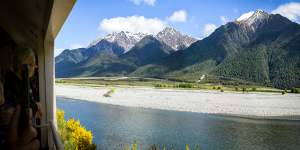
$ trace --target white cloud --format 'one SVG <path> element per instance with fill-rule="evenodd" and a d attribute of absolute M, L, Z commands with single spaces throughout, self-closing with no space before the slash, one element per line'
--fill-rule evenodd
<path fill-rule="evenodd" d="M 62 48 L 55 48 L 54 51 L 54 57 L 58 56 L 59 54 L 63 52 L 64 49 Z"/>
<path fill-rule="evenodd" d="M 169 18 L 168 16 L 168 20 L 172 21 L 173 22 L 186 22 L 187 18 L 187 14 L 185 10 L 180 10 L 173 12 L 173 13 Z"/>
<path fill-rule="evenodd" d="M 210 35 L 210 34 L 214 32 L 217 27 L 215 24 L 206 24 L 204 27 L 203 32 L 202 32 L 204 37 L 206 37 Z"/>
<path fill-rule="evenodd" d="M 85 47 L 80 44 L 72 44 L 71 46 L 70 44 L 70 49 L 75 49 L 81 48 Z"/>
<path fill-rule="evenodd" d="M 119 17 L 107 19 L 106 18 L 101 21 L 100 23 L 99 30 L 100 30 L 106 33 L 117 32 L 123 31 L 127 31 L 135 33 L 140 32 L 145 33 L 149 33 L 154 34 L 162 30 L 167 26 L 166 22 L 163 21 L 157 18 L 146 18 L 143 16 L 129 16 L 125 17 Z"/>
<path fill-rule="evenodd" d="M 281 14 L 281 15 L 286 17 L 293 21 L 300 22 L 300 3 L 298 2 L 290 2 L 292 3 L 288 3 L 281 5 L 271 12 L 274 14 Z"/>
<path fill-rule="evenodd" d="M 157 0 L 129 0 L 132 2 L 136 5 L 139 5 L 143 3 L 147 5 L 154 6 L 156 1 Z"/>
<path fill-rule="evenodd" d="M 247 19 L 253 15 L 254 13 L 254 11 L 250 11 L 250 12 L 245 13 L 240 16 L 237 20 L 237 21 L 241 21 Z"/>
<path fill-rule="evenodd" d="M 220 16 L 220 20 L 222 21 L 222 24 L 226 24 L 228 21 L 228 20 L 226 16 Z"/>

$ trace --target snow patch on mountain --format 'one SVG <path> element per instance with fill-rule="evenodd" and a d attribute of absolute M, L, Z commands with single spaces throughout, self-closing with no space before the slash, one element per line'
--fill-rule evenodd
<path fill-rule="evenodd" d="M 240 22 L 247 23 L 249 25 L 256 24 L 254 23 L 260 22 L 264 20 L 269 17 L 269 14 L 266 12 L 262 10 L 259 9 L 254 12 L 249 12 L 244 14 L 236 20 Z"/>
<path fill-rule="evenodd" d="M 251 17 L 254 13 L 254 11 L 250 11 L 252 12 L 248 12 L 241 15 L 237 20 L 237 21 L 241 21 L 246 20 Z"/>
<path fill-rule="evenodd" d="M 162 31 L 158 33 L 155 37 L 156 38 L 161 41 L 165 43 L 169 46 L 173 48 L 174 50 L 178 50 L 183 49 L 188 47 L 198 39 L 196 39 L 194 38 L 183 34 L 176 30 L 176 29 L 169 27 L 167 27 Z"/>
<path fill-rule="evenodd" d="M 242 16 L 237 19 L 237 23 L 246 26 L 252 30 L 252 31 L 256 31 L 256 29 L 260 27 L 268 18 L 270 15 L 266 12 L 262 10 L 259 9 L 254 12 L 250 12 L 242 15 Z"/>
<path fill-rule="evenodd" d="M 174 49 L 175 50 L 183 49 L 188 47 L 198 39 L 183 34 L 176 30 L 176 29 L 169 27 L 167 27 L 156 35 L 154 35 L 143 33 L 134 33 L 126 31 L 116 32 L 109 34 L 104 37 L 99 37 L 93 41 L 92 41 L 88 47 L 91 47 L 97 45 L 100 41 L 105 40 L 112 43 L 116 43 L 123 48 L 124 48 L 125 52 L 124 53 L 128 52 L 128 51 L 136 45 L 139 41 L 145 37 L 145 36 L 150 35 L 154 37 L 160 41 L 163 42 Z"/>
<path fill-rule="evenodd" d="M 107 40 L 107 41 L 112 43 L 116 43 L 120 46 L 124 48 L 125 52 L 129 51 L 133 46 L 148 34 L 142 33 L 133 33 L 126 31 L 122 31 L 120 32 L 114 32 L 110 34 L 109 34 L 103 38 L 100 37 L 93 41 L 89 46 L 90 47 L 94 46 L 102 40 Z"/>

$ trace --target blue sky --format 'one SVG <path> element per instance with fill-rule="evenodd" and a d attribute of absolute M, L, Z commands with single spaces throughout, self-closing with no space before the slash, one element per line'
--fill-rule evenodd
<path fill-rule="evenodd" d="M 63 49 L 83 47 L 87 46 L 91 41 L 108 33 L 115 31 L 117 32 L 123 30 L 134 32 L 145 32 L 154 34 L 167 26 L 171 26 L 184 33 L 195 37 L 202 38 L 209 35 L 214 29 L 227 22 L 232 21 L 238 18 L 243 14 L 257 9 L 261 9 L 270 13 L 279 13 L 287 17 L 296 22 L 300 23 L 300 0 L 214 0 L 77 0 L 75 5 L 55 41 L 55 55 L 58 55 Z"/>

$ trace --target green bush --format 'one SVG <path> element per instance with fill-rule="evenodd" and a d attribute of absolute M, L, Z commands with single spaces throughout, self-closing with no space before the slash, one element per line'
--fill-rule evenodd
<path fill-rule="evenodd" d="M 179 84 L 179 88 L 193 88 L 193 84 L 187 83 L 181 83 L 183 84 Z"/>
<path fill-rule="evenodd" d="M 108 91 L 108 92 L 102 95 L 105 97 L 111 97 L 112 95 L 115 91 L 115 89 L 112 89 Z"/>
<path fill-rule="evenodd" d="M 286 92 L 284 91 L 282 91 L 282 95 L 286 94 Z"/>
<path fill-rule="evenodd" d="M 291 91 L 291 93 L 300 93 L 300 88 L 292 88 Z"/>
<path fill-rule="evenodd" d="M 169 86 L 166 84 L 155 84 L 155 87 L 160 88 L 165 88 Z"/>
<path fill-rule="evenodd" d="M 222 90 L 221 88 L 220 92 L 224 92 L 223 88 Z"/>
<path fill-rule="evenodd" d="M 157 87 L 161 87 L 161 84 L 156 84 L 153 86 Z"/>
<path fill-rule="evenodd" d="M 216 88 L 219 90 L 222 88 L 219 86 Z"/>
<path fill-rule="evenodd" d="M 239 91 L 239 88 L 237 87 L 235 87 L 235 91 Z"/>
<path fill-rule="evenodd" d="M 256 87 L 252 87 L 252 91 L 256 91 Z"/>
<path fill-rule="evenodd" d="M 248 91 L 247 90 L 247 88 L 243 87 L 242 90 L 244 92 Z"/>
<path fill-rule="evenodd" d="M 215 91 L 216 87 L 214 85 L 212 89 L 214 89 Z"/>
<path fill-rule="evenodd" d="M 162 145 L 162 147 L 157 145 L 151 145 L 149 149 L 150 150 L 158 150 L 162 149 L 163 150 L 167 150 L 167 146 L 166 145 Z M 186 143 L 185 148 L 184 150 L 193 150 L 191 149 L 196 150 L 200 150 L 201 148 L 199 144 L 196 144 L 195 147 L 191 146 L 187 144 Z M 172 144 L 171 147 L 170 146 L 169 150 L 175 150 L 174 146 Z M 126 149 L 125 147 L 125 150 L 129 150 L 131 149 L 127 147 Z"/>
<path fill-rule="evenodd" d="M 67 150 L 96 150 L 96 145 L 92 143 L 93 136 L 91 132 L 87 130 L 81 125 L 79 120 L 69 119 L 71 120 L 66 121 L 64 117 L 64 111 L 58 109 L 56 113 L 57 113 L 57 118 L 58 132 L 64 145 L 64 149 Z"/>

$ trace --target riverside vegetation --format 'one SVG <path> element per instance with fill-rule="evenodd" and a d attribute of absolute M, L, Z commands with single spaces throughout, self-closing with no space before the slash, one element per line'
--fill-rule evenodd
<path fill-rule="evenodd" d="M 247 82 L 233 82 L 235 81 L 227 82 L 220 82 L 204 81 L 200 83 L 196 82 L 177 80 L 169 80 L 150 78 L 138 78 L 134 77 L 134 78 L 119 79 L 115 77 L 105 77 L 101 78 L 86 78 L 82 79 L 78 78 L 58 79 L 57 78 L 56 83 L 63 84 L 74 84 L 78 85 L 99 86 L 109 86 L 107 87 L 114 86 L 136 86 L 153 87 L 162 89 L 165 88 L 186 89 L 207 90 L 215 90 L 223 92 L 225 91 L 246 92 L 263 92 L 288 93 L 300 93 L 300 88 L 282 89 L 278 89 L 270 87 L 267 87 Z M 102 96 L 110 97 L 115 91 L 113 88 Z"/>
<path fill-rule="evenodd" d="M 114 92 L 115 94 L 115 89 L 113 88 L 111 89 L 102 96 L 107 97 L 111 97 Z"/>
<path fill-rule="evenodd" d="M 175 150 L 174 146 L 172 144 L 171 147 L 168 149 L 166 145 L 159 146 L 157 145 L 153 145 L 148 149 L 151 150 Z M 138 150 L 138 143 L 137 145 L 136 140 L 132 145 L 131 149 L 129 146 L 127 146 L 123 149 L 125 150 Z M 185 150 L 193 150 L 191 149 L 197 150 L 201 150 L 200 145 L 196 144 L 194 148 L 190 148 L 190 145 L 186 144 L 185 146 Z"/>
<path fill-rule="evenodd" d="M 57 109 L 57 116 L 58 132 L 60 136 L 63 143 L 64 147 L 65 150 L 96 150 L 96 146 L 92 141 L 93 137 L 92 132 L 87 130 L 86 128 L 81 125 L 79 120 L 69 119 L 70 120 L 65 120 L 64 115 L 64 111 L 59 109 Z"/>

